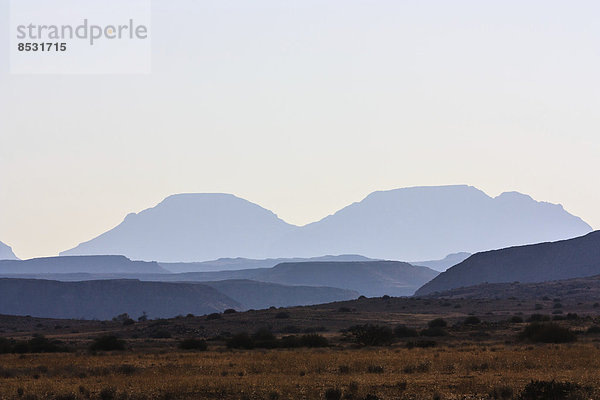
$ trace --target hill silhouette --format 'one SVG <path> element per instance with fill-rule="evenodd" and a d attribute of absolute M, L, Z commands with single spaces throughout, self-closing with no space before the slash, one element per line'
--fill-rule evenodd
<path fill-rule="evenodd" d="M 0 260 L 18 260 L 11 247 L 1 242 L 0 243 Z"/>
<path fill-rule="evenodd" d="M 328 255 L 324 256 L 307 258 L 280 258 L 264 259 L 232 258 L 222 258 L 215 260 L 200 262 L 192 262 L 186 263 L 182 262 L 176 263 L 159 263 L 161 267 L 174 273 L 197 272 L 222 271 L 231 271 L 244 269 L 271 268 L 281 263 L 288 262 L 310 262 L 325 261 L 338 262 L 361 261 L 376 261 L 372 259 L 358 255 L 344 255 L 334 256 Z"/>
<path fill-rule="evenodd" d="M 504 193 L 494 198 L 473 187 L 463 186 L 418 187 L 372 193 L 360 202 L 351 205 L 317 222 L 299 227 L 287 223 L 268 210 L 232 195 L 222 194 L 186 194 L 170 196 L 155 207 L 126 217 L 116 228 L 61 254 L 68 255 L 120 254 L 138 260 L 172 262 L 212 260 L 227 257 L 239 257 L 259 259 L 289 257 L 313 257 L 325 254 L 361 254 L 369 258 L 401 260 L 416 260 L 439 259 L 459 250 L 471 253 L 517 245 L 565 239 L 586 234 L 592 230 L 588 224 L 567 212 L 559 205 L 535 201 L 531 197 L 514 192 Z"/>
<path fill-rule="evenodd" d="M 67 257 L 53 257 L 39 258 L 27 260 L 15 260 L 11 261 L 7 260 L 0 261 L 0 274 L 40 274 L 63 273 L 98 273 L 102 274 L 113 273 L 153 273 L 158 274 L 169 273 L 155 262 L 132 261 L 123 256 L 71 256 Z"/>
<path fill-rule="evenodd" d="M 250 280 L 287 285 L 322 286 L 352 290 L 369 297 L 386 295 L 395 296 L 410 296 L 422 285 L 435 277 L 439 273 L 429 268 L 396 261 L 368 261 L 366 262 L 315 262 L 283 263 L 271 268 L 250 269 L 233 271 L 202 272 L 177 274 L 177 280 L 196 281 L 241 280 Z"/>
<path fill-rule="evenodd" d="M 206 285 L 187 283 L 144 282 L 133 280 L 104 280 L 77 282 L 63 282 L 44 280 L 0 278 L 0 314 L 21 315 L 29 315 L 38 317 L 59 318 L 109 319 L 123 313 L 127 313 L 134 318 L 145 312 L 151 317 L 172 317 L 180 314 L 185 315 L 189 313 L 199 315 L 222 311 L 229 308 L 240 309 L 240 304 L 211 287 Z"/>
<path fill-rule="evenodd" d="M 416 292 L 417 296 L 485 283 L 526 282 L 541 282 L 591 276 L 600 274 L 600 231 L 596 231 L 584 236 L 568 240 L 507 248 L 499 250 L 476 253 L 461 263 L 447 270 L 426 284 Z"/>

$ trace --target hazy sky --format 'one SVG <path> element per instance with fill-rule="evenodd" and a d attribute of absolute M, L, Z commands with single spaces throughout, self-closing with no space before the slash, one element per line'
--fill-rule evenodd
<path fill-rule="evenodd" d="M 376 190 L 409 186 L 467 183 L 494 195 L 516 189 L 537 199 L 559 203 L 595 227 L 600 227 L 600 188 L 598 184 L 600 145 L 600 3 L 596 1 L 476 1 L 276 0 L 153 1 L 152 28 L 153 73 L 149 75 L 25 76 L 8 74 L 8 37 L 0 34 L 0 39 L 0 98 L 0 240 L 12 246 L 19 257 L 54 255 L 113 227 L 128 213 L 151 207 L 170 194 L 184 192 L 231 192 L 272 210 L 289 223 L 303 224 L 314 221 Z M 0 28 L 8 25 L 8 0 L 0 0 Z"/>

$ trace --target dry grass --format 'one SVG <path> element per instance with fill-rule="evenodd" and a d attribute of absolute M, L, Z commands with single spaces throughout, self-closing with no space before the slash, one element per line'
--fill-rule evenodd
<path fill-rule="evenodd" d="M 511 386 L 517 394 L 531 379 L 571 381 L 588 386 L 600 387 L 598 350 L 593 342 L 567 345 L 515 346 L 496 345 L 492 347 L 466 344 L 461 346 L 410 350 L 400 347 L 353 349 L 242 351 L 212 351 L 199 353 L 150 351 L 93 355 L 84 353 L 72 354 L 0 355 L 0 399 L 47 399 L 222 399 L 323 399 L 327 388 L 339 388 L 347 398 L 362 399 L 371 393 L 382 399 L 433 399 L 436 393 L 444 399 L 485 399 L 495 386 Z"/>

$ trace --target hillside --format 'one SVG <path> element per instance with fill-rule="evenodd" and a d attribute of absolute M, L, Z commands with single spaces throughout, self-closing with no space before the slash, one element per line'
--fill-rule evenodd
<path fill-rule="evenodd" d="M 507 283 L 486 283 L 478 285 L 447 290 L 447 291 L 433 293 L 427 297 L 450 299 L 509 299 L 513 298 L 521 300 L 536 300 L 541 301 L 545 299 L 558 299 L 561 304 L 567 302 L 573 304 L 587 302 L 600 302 L 600 274 L 596 276 L 535 283 L 521 283 L 517 282 Z"/>
<path fill-rule="evenodd" d="M 230 271 L 246 269 L 271 268 L 281 263 L 288 262 L 312 262 L 321 261 L 338 262 L 361 261 L 376 261 L 359 255 L 344 255 L 334 256 L 328 255 L 319 257 L 305 258 L 285 258 L 263 259 L 262 260 L 243 258 L 223 258 L 215 260 L 202 262 L 182 263 L 159 263 L 161 267 L 174 273 L 197 272 L 222 271 Z"/>
<path fill-rule="evenodd" d="M 11 247 L 1 242 L 0 243 L 0 260 L 16 260 L 18 259 L 14 253 Z"/>
<path fill-rule="evenodd" d="M 123 256 L 71 256 L 67 257 L 54 257 L 30 259 L 31 260 L 0 261 L 0 274 L 38 274 L 61 273 L 90 273 L 95 274 L 122 273 L 150 273 L 161 274 L 169 273 L 155 262 L 150 262 L 132 261 Z"/>
<path fill-rule="evenodd" d="M 135 318 L 146 312 L 149 317 L 171 317 L 190 313 L 199 315 L 221 311 L 228 308 L 241 308 L 240 304 L 209 286 L 198 284 L 151 282 L 143 282 L 135 280 L 104 280 L 77 282 L 62 282 L 45 280 L 11 279 L 0 278 L 0 314 L 21 315 L 29 315 L 38 317 L 59 318 L 108 319 L 125 312 Z"/>
<path fill-rule="evenodd" d="M 531 197 L 514 192 L 504 193 L 494 198 L 473 187 L 463 186 L 417 187 L 377 192 L 319 221 L 300 227 L 286 223 L 271 212 L 257 205 L 231 195 L 221 194 L 187 194 L 170 196 L 155 207 L 127 216 L 123 222 L 113 229 L 62 254 L 67 255 L 122 254 L 132 259 L 167 262 L 192 262 L 237 257 L 258 259 L 299 257 L 306 258 L 329 254 L 361 254 L 369 258 L 397 260 L 420 260 L 439 259 L 459 250 L 471 253 L 510 246 L 565 239 L 589 233 L 592 228 L 579 218 L 570 214 L 559 205 L 535 201 Z"/>
<path fill-rule="evenodd" d="M 209 281 L 239 279 L 245 279 L 287 285 L 322 286 L 333 287 L 355 291 L 362 295 L 369 296 L 380 296 L 384 295 L 399 296 L 409 296 L 422 285 L 435 277 L 439 273 L 428 268 L 395 261 L 371 261 L 369 262 L 317 262 L 283 263 L 272 268 L 179 274 L 177 279 L 199 281 Z"/>
<path fill-rule="evenodd" d="M 514 247 L 474 254 L 466 260 L 442 273 L 426 284 L 415 293 L 419 296 L 426 295 L 436 292 L 486 283 L 499 283 L 519 281 L 525 283 L 558 280 L 590 276 L 600 274 L 600 230 L 587 235 L 569 240 Z"/>
<path fill-rule="evenodd" d="M 359 296 L 358 292 L 354 291 L 329 287 L 299 286 L 292 286 L 246 280 L 224 280 L 226 281 L 203 282 L 203 284 L 214 288 L 220 292 L 240 303 L 243 309 L 265 309 L 272 306 L 279 307 L 299 306 L 320 304 L 354 299 Z"/>

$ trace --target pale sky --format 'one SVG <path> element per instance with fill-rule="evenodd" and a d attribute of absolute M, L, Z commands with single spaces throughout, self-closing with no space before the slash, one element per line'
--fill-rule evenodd
<path fill-rule="evenodd" d="M 600 145 L 600 3 L 596 1 L 489 1 L 263 0 L 154 0 L 152 18 L 152 75 L 9 75 L 7 56 L 0 57 L 0 241 L 11 245 L 20 258 L 55 255 L 118 225 L 127 213 L 151 207 L 170 194 L 185 192 L 230 192 L 268 208 L 290 223 L 303 224 L 315 221 L 375 191 L 416 185 L 471 184 L 494 196 L 515 189 L 537 199 L 561 204 L 596 228 L 600 226 L 600 188 L 598 184 Z M 8 25 L 8 0 L 0 0 L 0 26 Z M 0 34 L 0 54 L 8 55 L 8 37 Z"/>

